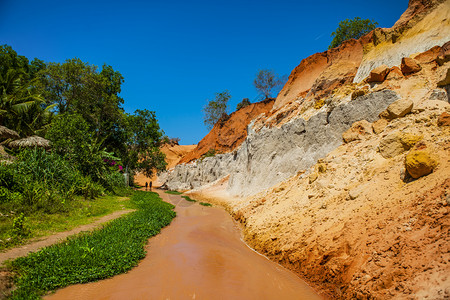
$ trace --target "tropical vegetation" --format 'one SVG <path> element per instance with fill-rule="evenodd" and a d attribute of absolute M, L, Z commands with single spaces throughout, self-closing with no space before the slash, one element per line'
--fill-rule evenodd
<path fill-rule="evenodd" d="M 1 45 L 0 50 L 0 125 L 6 133 L 5 127 L 18 133 L 20 140 L 12 141 L 11 136 L 0 136 L 0 214 L 3 224 L 11 224 L 6 230 L 8 234 L 0 238 L 0 248 L 7 247 L 18 243 L 29 235 L 27 231 L 27 219 L 39 214 L 49 215 L 65 213 L 77 206 L 75 202 L 90 201 L 104 195 L 123 195 L 129 193 L 127 178 L 132 177 L 133 172 L 141 171 L 149 177 L 155 172 L 165 169 L 165 158 L 159 147 L 165 139 L 154 112 L 145 109 L 136 110 L 134 114 L 126 113 L 123 108 L 124 100 L 120 95 L 124 77 L 111 66 L 105 64 L 100 68 L 85 62 L 77 58 L 69 59 L 62 63 L 45 62 L 38 59 L 30 61 L 7 45 Z M 46 141 L 50 147 L 44 147 L 34 141 Z M 17 147 L 11 145 L 23 145 Z"/>

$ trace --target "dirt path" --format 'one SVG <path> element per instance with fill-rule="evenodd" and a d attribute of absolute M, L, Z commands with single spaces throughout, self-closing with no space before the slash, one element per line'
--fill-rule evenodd
<path fill-rule="evenodd" d="M 49 246 L 55 244 L 60 241 L 65 239 L 70 236 L 77 234 L 83 231 L 89 231 L 97 228 L 104 223 L 115 219 L 123 215 L 133 211 L 134 210 L 121 210 L 112 213 L 108 215 L 104 216 L 92 223 L 80 226 L 69 231 L 60 232 L 53 235 L 44 237 L 42 239 L 30 243 L 20 247 L 11 249 L 4 252 L 0 253 L 0 267 L 5 260 L 14 259 L 19 257 L 26 256 L 28 253 L 36 251 L 44 247 Z"/>
<path fill-rule="evenodd" d="M 175 204 L 177 216 L 168 227 L 164 228 L 160 234 L 150 239 L 146 248 L 147 256 L 133 269 L 127 273 L 108 279 L 92 283 L 75 285 L 59 290 L 55 294 L 49 295 L 47 299 L 301 299 L 321 299 L 314 291 L 294 274 L 250 249 L 241 239 L 240 231 L 228 213 L 217 207 L 206 207 L 186 201 L 177 195 L 170 195 L 158 192 L 163 200 Z"/>

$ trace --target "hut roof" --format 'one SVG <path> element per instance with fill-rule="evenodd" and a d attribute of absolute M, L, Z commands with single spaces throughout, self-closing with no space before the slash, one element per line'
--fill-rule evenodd
<path fill-rule="evenodd" d="M 1 126 L 0 124 L 0 138 L 2 139 L 15 138 L 19 138 L 19 134 L 13 130 L 10 129 L 4 126 Z"/>
<path fill-rule="evenodd" d="M 31 148 L 38 147 L 46 149 L 50 149 L 51 148 L 50 143 L 50 141 L 38 136 L 31 136 L 29 137 L 13 141 L 8 144 L 9 147 L 14 148 Z"/>

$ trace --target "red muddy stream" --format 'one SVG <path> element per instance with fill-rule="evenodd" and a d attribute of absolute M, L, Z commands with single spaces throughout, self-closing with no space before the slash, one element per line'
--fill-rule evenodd
<path fill-rule="evenodd" d="M 127 273 L 97 282 L 71 286 L 57 291 L 45 299 L 203 299 L 321 299 L 314 291 L 293 273 L 274 263 L 250 249 L 241 239 L 239 229 L 226 211 L 216 207 L 206 207 L 186 201 L 177 195 L 169 195 L 159 191 L 162 200 L 175 204 L 177 216 L 168 227 L 163 229 L 160 234 L 150 239 L 147 248 L 147 256 L 133 269 Z"/>

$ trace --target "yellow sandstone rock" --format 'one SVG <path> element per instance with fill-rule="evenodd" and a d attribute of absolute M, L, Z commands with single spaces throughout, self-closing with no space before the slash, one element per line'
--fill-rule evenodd
<path fill-rule="evenodd" d="M 409 153 L 407 155 L 405 159 L 405 163 L 406 169 L 411 176 L 416 179 L 429 174 L 435 169 L 438 164 L 437 160 L 436 160 L 428 149 L 422 150 L 413 150 Z"/>

